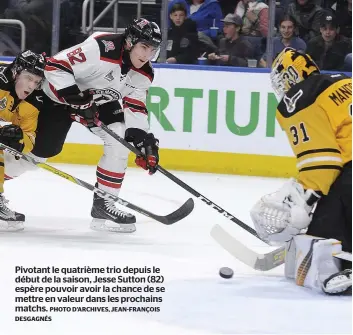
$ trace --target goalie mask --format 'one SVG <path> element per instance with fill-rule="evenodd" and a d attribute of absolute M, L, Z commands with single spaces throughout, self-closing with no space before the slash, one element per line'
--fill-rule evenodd
<path fill-rule="evenodd" d="M 291 87 L 300 82 L 306 79 L 311 75 L 315 73 L 319 74 L 320 70 L 316 64 L 308 54 L 303 53 L 291 48 L 286 48 L 277 56 L 272 65 L 272 70 L 270 75 L 272 87 L 276 94 L 281 98 L 288 92 Z"/>

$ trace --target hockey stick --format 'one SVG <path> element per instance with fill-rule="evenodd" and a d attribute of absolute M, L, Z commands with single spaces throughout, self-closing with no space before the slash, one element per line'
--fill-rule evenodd
<path fill-rule="evenodd" d="M 274 250 L 268 253 L 262 254 L 257 253 L 252 250 L 248 248 L 231 235 L 218 224 L 215 224 L 211 230 L 211 236 L 227 251 L 233 256 L 245 264 L 257 270 L 262 271 L 267 271 L 284 264 L 285 260 L 285 248 L 284 246 Z M 340 251 L 342 252 L 332 255 L 334 257 L 352 262 L 352 254 L 344 251 Z"/>
<path fill-rule="evenodd" d="M 267 271 L 284 263 L 284 248 L 279 248 L 267 254 L 262 255 L 257 253 L 246 247 L 236 240 L 234 248 L 231 247 L 231 241 L 232 237 L 219 226 L 220 229 L 225 232 L 216 236 L 220 237 L 216 241 L 227 250 L 235 257 L 252 267 L 262 271 Z M 255 230 L 204 196 L 159 165 L 157 167 L 158 171 L 165 175 L 167 177 L 215 210 L 257 238 L 264 242 L 258 235 Z M 106 126 L 105 124 L 98 120 L 97 126 L 99 126 L 106 132 L 115 139 L 131 151 L 137 155 L 142 155 L 142 153 L 133 145 L 128 142 Z"/>
<path fill-rule="evenodd" d="M 285 247 L 281 247 L 268 253 L 264 254 L 259 254 L 248 248 L 231 235 L 218 224 L 215 224 L 211 230 L 211 236 L 227 251 L 233 256 L 245 264 L 257 270 L 262 271 L 267 271 L 279 266 L 284 263 L 285 257 Z"/>
<path fill-rule="evenodd" d="M 191 213 L 194 207 L 194 203 L 191 198 L 186 201 L 182 206 L 175 211 L 165 216 L 160 216 L 150 212 L 144 209 L 110 193 L 100 189 L 82 180 L 53 167 L 53 166 L 43 163 L 31 157 L 12 148 L 0 143 L 0 149 L 5 150 L 11 154 L 15 156 L 23 159 L 29 163 L 38 167 L 44 169 L 65 179 L 87 189 L 96 193 L 101 197 L 108 200 L 112 200 L 122 205 L 148 217 L 152 218 L 166 225 L 169 225 L 181 220 Z"/>
<path fill-rule="evenodd" d="M 255 230 L 247 225 L 237 218 L 204 196 L 175 176 L 171 173 L 164 169 L 162 166 L 158 165 L 157 170 L 177 184 L 202 201 L 212 208 L 244 229 L 261 240 L 261 239 L 257 234 Z M 102 129 L 119 142 L 124 146 L 137 155 L 142 155 L 142 153 L 133 145 L 128 142 L 106 126 L 103 122 L 98 121 L 96 125 L 102 128 Z"/>

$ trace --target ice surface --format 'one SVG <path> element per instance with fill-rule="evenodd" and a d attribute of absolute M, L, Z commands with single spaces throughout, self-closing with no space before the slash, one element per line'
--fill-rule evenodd
<path fill-rule="evenodd" d="M 297 286 L 283 277 L 283 266 L 266 273 L 257 272 L 237 261 L 212 240 L 209 233 L 213 223 L 220 223 L 246 244 L 264 252 L 270 248 L 195 198 L 195 209 L 186 219 L 171 226 L 166 226 L 137 214 L 137 231 L 133 234 L 111 234 L 91 231 L 89 227 L 92 196 L 90 192 L 45 171 L 37 170 L 5 184 L 5 191 L 11 207 L 27 215 L 26 230 L 18 233 L 0 233 L 0 335 L 33 334 L 37 335 L 72 334 L 78 335 L 133 334 L 262 334 L 347 334 L 352 332 L 352 310 L 351 299 L 347 297 L 329 297 Z M 166 291 L 160 313 L 54 313 L 52 322 L 15 322 L 14 301 L 14 267 L 19 265 L 26 266 L 113 266 L 122 267 L 127 265 L 135 267 L 158 266 L 165 277 Z M 249 210 L 254 202 L 263 194 L 276 190 L 284 181 L 279 179 L 174 172 L 178 177 L 246 223 L 250 223 Z M 121 196 L 158 214 L 165 214 L 174 210 L 191 195 L 162 175 L 148 176 L 144 171 L 130 168 L 127 172 Z M 91 183 L 95 182 L 95 168 L 91 166 L 57 165 L 57 167 Z M 221 266 L 232 267 L 236 275 L 230 280 L 219 278 L 218 271 Z"/>

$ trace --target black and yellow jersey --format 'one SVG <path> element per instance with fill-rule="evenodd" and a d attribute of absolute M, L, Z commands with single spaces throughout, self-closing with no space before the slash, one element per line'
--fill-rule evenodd
<path fill-rule="evenodd" d="M 278 105 L 276 117 L 282 128 L 286 133 L 293 151 L 297 158 L 297 168 L 299 172 L 298 180 L 306 189 L 310 188 L 326 195 L 333 183 L 340 173 L 344 164 L 352 160 L 352 79 L 342 74 L 321 74 L 312 76 L 297 84 L 290 89 Z"/>
<path fill-rule="evenodd" d="M 19 100 L 15 92 L 14 82 L 11 78 L 12 74 L 6 66 L 0 66 L 0 121 L 6 121 L 18 126 L 22 129 L 24 136 L 23 142 L 24 146 L 23 152 L 30 152 L 33 148 L 35 141 L 37 123 L 40 107 L 43 103 L 43 92 L 39 91 L 35 91 L 25 100 Z"/>

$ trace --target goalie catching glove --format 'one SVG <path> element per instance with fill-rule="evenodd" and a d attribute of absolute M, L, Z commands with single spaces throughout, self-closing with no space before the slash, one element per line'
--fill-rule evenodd
<path fill-rule="evenodd" d="M 76 95 L 65 97 L 65 100 L 69 103 L 72 110 L 71 118 L 77 122 L 78 122 L 89 128 L 96 127 L 99 122 L 98 117 L 99 115 L 97 107 L 93 99 L 93 95 L 87 90 Z"/>
<path fill-rule="evenodd" d="M 11 124 L 12 125 L 6 125 L 0 128 L 0 142 L 20 152 L 24 149 L 23 136 L 23 132 L 21 128 L 19 126 Z"/>
<path fill-rule="evenodd" d="M 263 196 L 254 206 L 250 212 L 251 217 L 258 235 L 263 240 L 268 243 L 273 244 L 281 243 L 289 241 L 296 235 L 300 233 L 302 229 L 306 229 L 310 224 L 312 217 L 312 210 L 315 204 L 320 198 L 312 189 L 304 190 L 303 186 L 294 179 L 290 179 L 277 192 Z"/>

